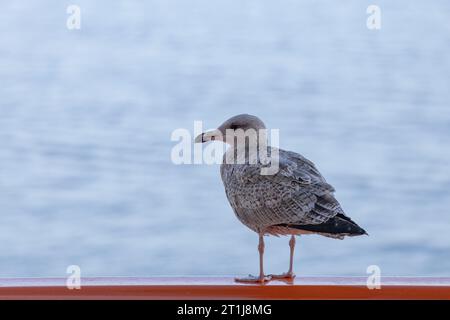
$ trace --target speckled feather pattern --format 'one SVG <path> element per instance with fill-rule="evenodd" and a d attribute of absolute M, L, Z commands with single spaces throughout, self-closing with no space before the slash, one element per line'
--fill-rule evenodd
<path fill-rule="evenodd" d="M 226 154 L 224 156 L 224 162 L 221 167 L 221 175 L 225 188 L 226 195 L 238 219 L 245 225 L 255 232 L 275 235 L 309 233 L 287 227 L 275 226 L 281 224 L 315 225 L 324 223 L 338 214 L 344 214 L 339 202 L 333 197 L 334 189 L 322 176 L 313 163 L 299 154 L 281 149 L 276 149 L 279 153 L 279 171 L 273 175 L 260 175 L 262 164 L 225 164 Z M 341 234 L 322 234 L 334 238 L 343 238 Z M 268 151 L 273 152 L 275 148 L 269 147 Z M 232 148 L 226 153 L 236 152 Z"/>

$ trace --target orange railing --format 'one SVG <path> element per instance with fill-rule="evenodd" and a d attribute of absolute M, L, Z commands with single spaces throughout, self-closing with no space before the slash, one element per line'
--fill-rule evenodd
<path fill-rule="evenodd" d="M 297 277 L 293 283 L 278 281 L 273 281 L 266 285 L 236 284 L 231 277 L 163 277 L 141 278 L 122 278 L 81 278 L 81 289 L 68 289 L 64 278 L 42 278 L 0 279 L 0 299 L 450 299 L 450 278 L 440 278 L 382 277 L 380 289 L 369 289 L 366 285 L 366 278 L 360 277 Z"/>

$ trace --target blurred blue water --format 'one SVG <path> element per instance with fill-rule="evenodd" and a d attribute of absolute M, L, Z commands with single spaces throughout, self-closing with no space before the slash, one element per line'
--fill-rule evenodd
<path fill-rule="evenodd" d="M 66 30 L 66 4 L 43 0 L 29 3 L 13 1 L 2 5 L 0 23 L 0 276 L 62 276 L 70 263 L 80 265 L 83 275 L 239 274 L 257 271 L 257 237 L 238 222 L 227 203 L 217 166 L 174 166 L 170 159 L 172 131 L 177 128 L 193 129 L 193 120 L 203 120 L 210 129 L 234 114 L 245 112 L 259 115 L 269 127 L 280 128 L 281 147 L 299 152 L 314 161 L 337 191 L 337 196 L 347 213 L 369 232 L 370 236 L 339 241 L 309 235 L 299 238 L 295 268 L 299 275 L 364 275 L 368 265 L 379 265 L 383 275 L 449 275 L 450 265 L 450 76 L 449 1 L 377 1 L 382 11 L 382 30 L 373 32 L 365 28 L 367 1 L 280 1 L 269 3 L 255 0 L 231 1 L 75 1 L 82 9 L 82 28 L 78 31 Z M 283 272 L 288 262 L 287 238 L 270 238 L 267 242 L 266 264 L 269 272 Z"/>

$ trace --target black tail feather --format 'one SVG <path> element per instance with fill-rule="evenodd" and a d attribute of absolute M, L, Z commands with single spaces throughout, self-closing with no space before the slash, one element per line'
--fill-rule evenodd
<path fill-rule="evenodd" d="M 368 235 L 367 232 L 348 217 L 342 214 L 337 214 L 336 216 L 323 223 L 319 224 L 309 224 L 305 225 L 299 224 L 281 224 L 277 225 L 280 226 L 307 231 L 317 233 L 335 235 L 344 235 L 353 236 L 364 235 Z"/>

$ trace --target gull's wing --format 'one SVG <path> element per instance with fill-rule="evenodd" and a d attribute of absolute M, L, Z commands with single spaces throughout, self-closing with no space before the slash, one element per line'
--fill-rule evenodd
<path fill-rule="evenodd" d="M 344 213 L 339 203 L 333 196 L 334 189 L 323 177 L 312 162 L 296 153 L 279 149 L 279 171 L 273 175 L 260 175 L 261 165 L 227 165 L 222 171 L 222 178 L 224 182 L 227 196 L 238 218 L 245 224 L 256 231 L 272 226 L 280 226 L 320 233 L 342 230 L 349 224 L 355 224 Z M 323 228 L 318 227 L 323 224 Z"/>

